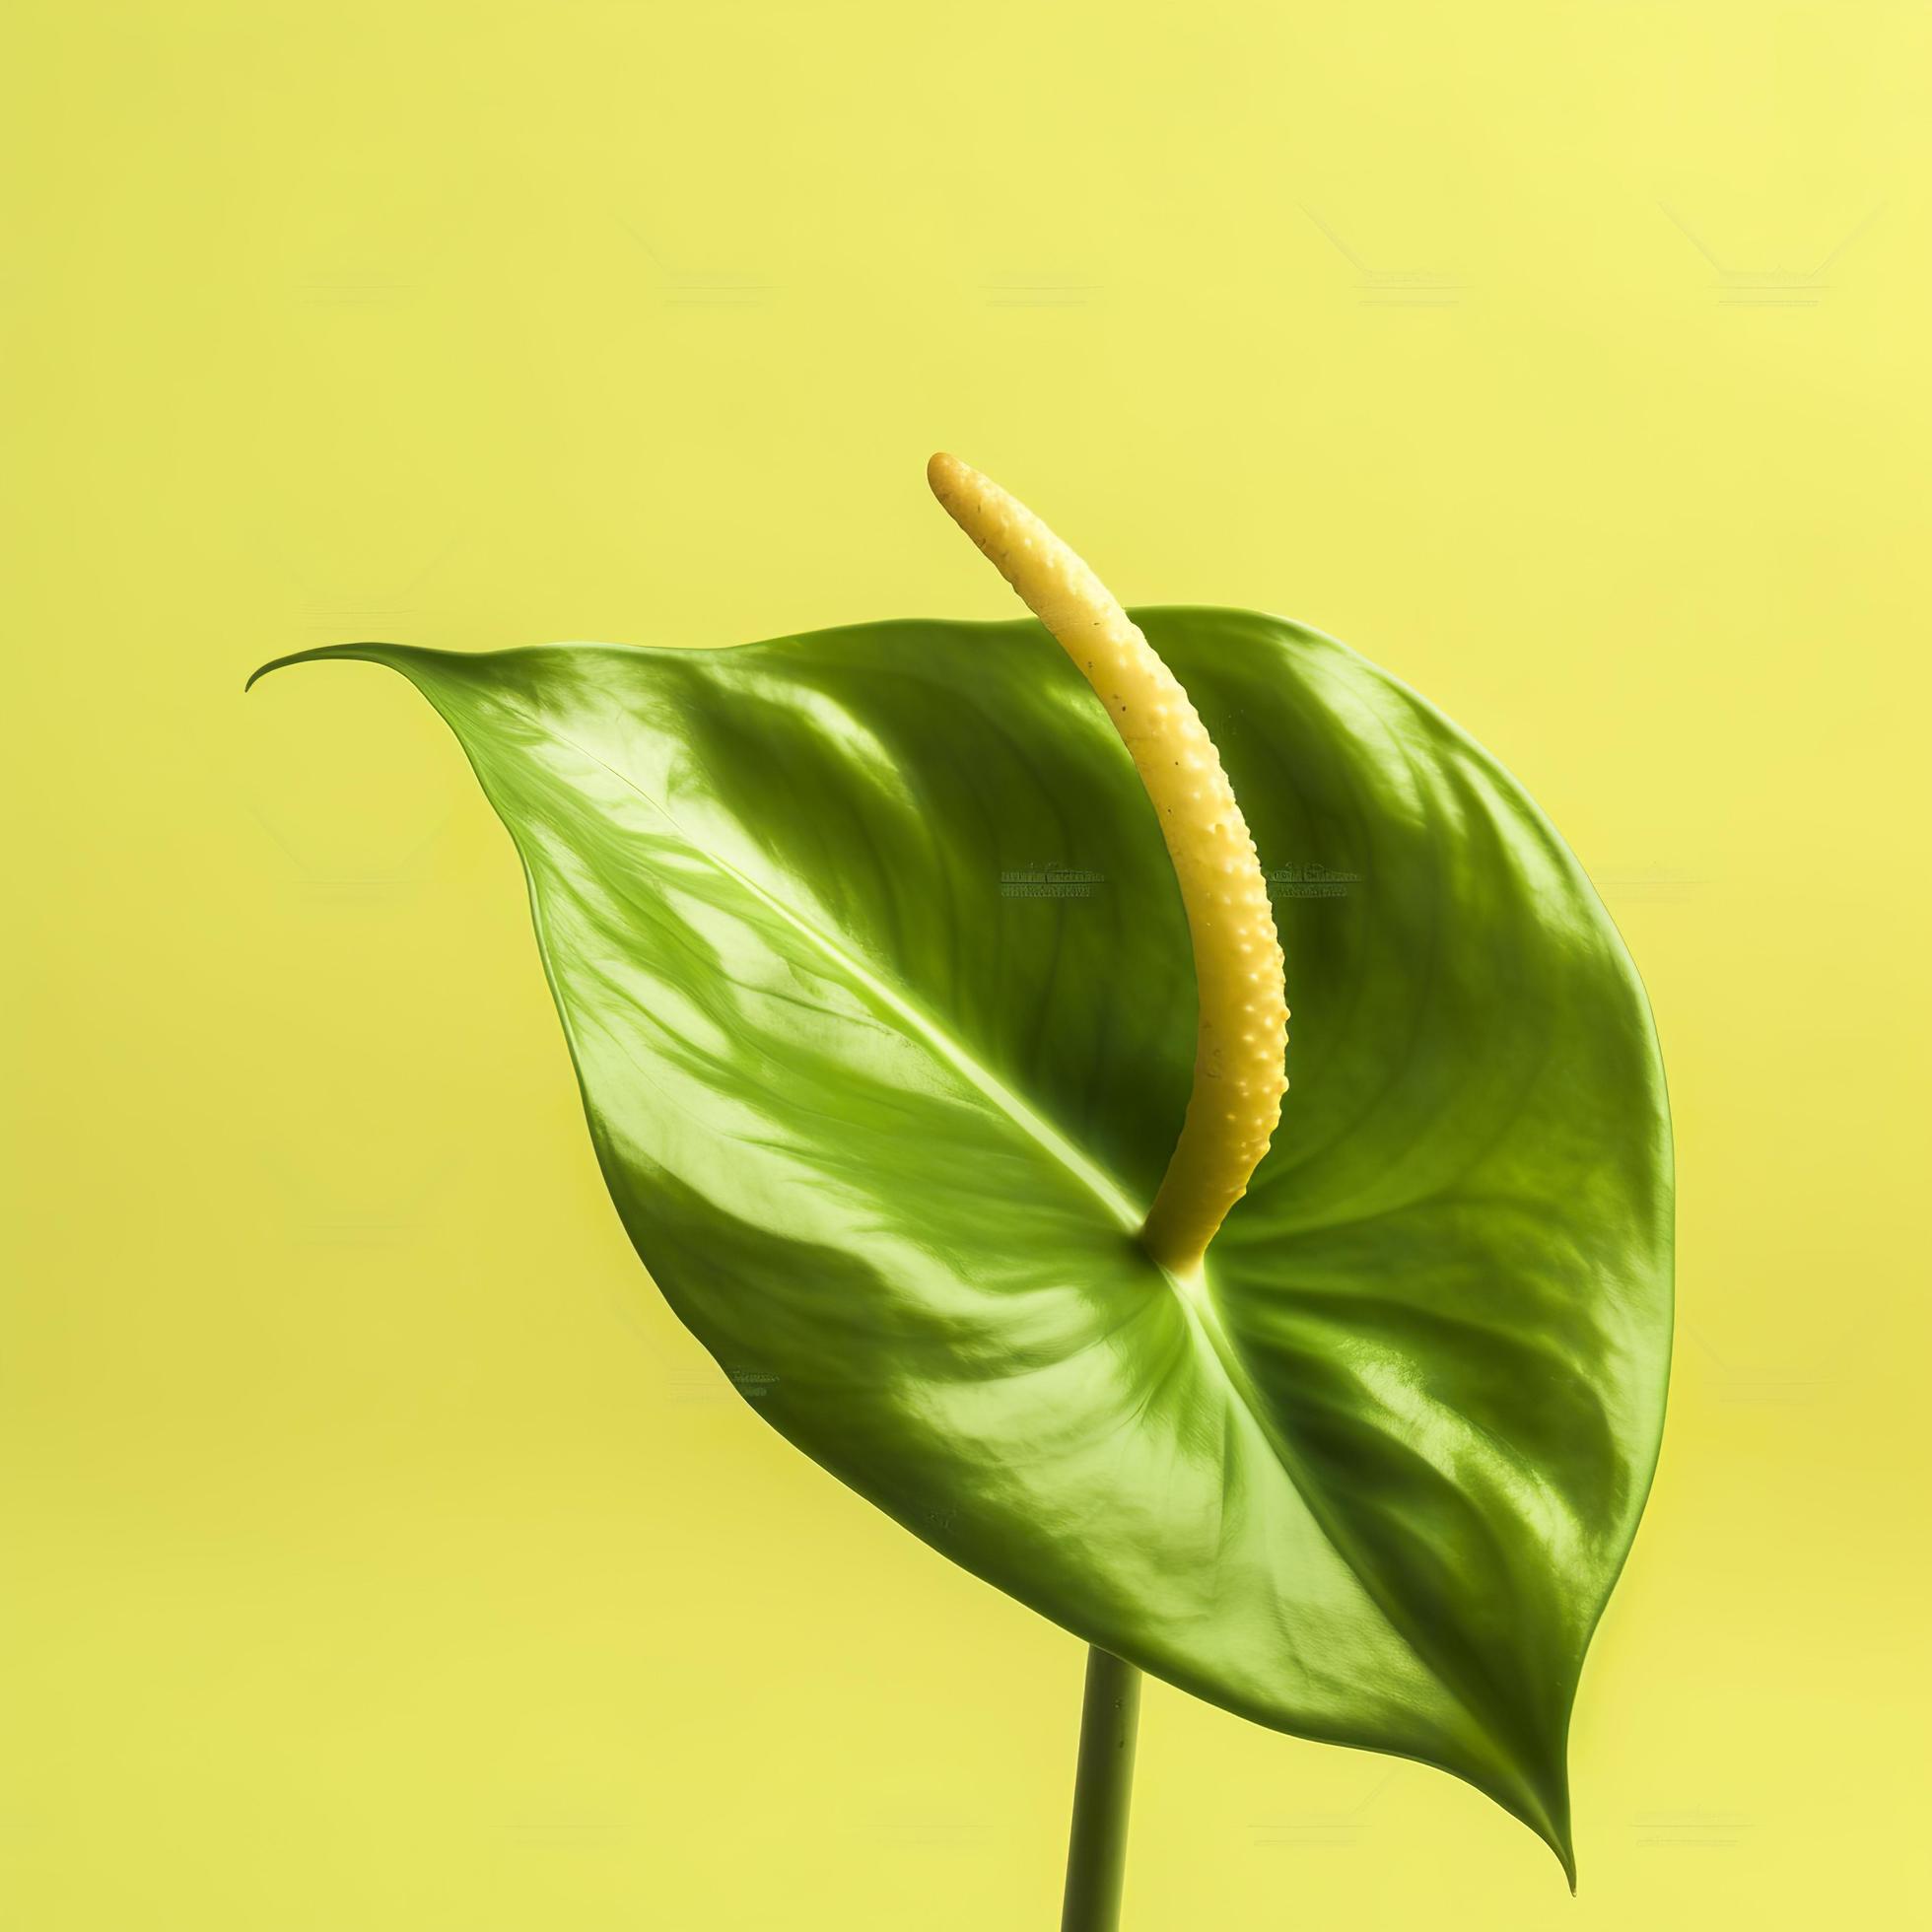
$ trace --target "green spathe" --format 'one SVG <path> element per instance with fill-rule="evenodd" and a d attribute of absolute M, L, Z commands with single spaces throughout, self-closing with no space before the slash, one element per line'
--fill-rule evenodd
<path fill-rule="evenodd" d="M 1190 1290 L 1167 1278 L 1134 1242 L 1187 1106 L 1195 1041 L 1189 946 L 1176 881 L 1131 759 L 1064 654 L 1033 624 L 881 623 L 712 652 L 577 645 L 467 656 L 369 644 L 302 655 L 379 660 L 409 676 L 450 724 L 517 843 L 600 1162 L 635 1247 L 681 1318 L 786 1436 L 934 1548 L 1088 1641 L 1212 1702 L 1290 1733 L 1418 1758 L 1467 1779 L 1534 1828 L 1572 1870 L 1564 1738 L 1585 1647 L 1635 1531 L 1657 1451 L 1670 1347 L 1671 1162 L 1664 1076 L 1642 988 L 1578 864 L 1511 777 L 1428 704 L 1340 644 L 1281 620 L 1235 610 L 1155 609 L 1134 614 L 1203 716 L 1273 878 L 1297 1032 L 1282 1127 Z"/>

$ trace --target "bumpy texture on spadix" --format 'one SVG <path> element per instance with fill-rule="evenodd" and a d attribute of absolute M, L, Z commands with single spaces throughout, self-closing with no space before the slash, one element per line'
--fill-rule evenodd
<path fill-rule="evenodd" d="M 1280 1116 L 1287 1027 L 1283 958 L 1255 844 L 1215 748 L 1186 691 L 1092 570 L 1027 507 L 971 466 L 942 451 L 932 458 L 927 473 L 934 495 L 1067 652 L 1107 709 L 1153 803 L 1179 882 L 1191 938 L 1199 1002 L 1194 1081 L 1181 1135 L 1141 1235 L 1150 1255 L 1175 1274 L 1191 1274 L 1270 1146 Z"/>

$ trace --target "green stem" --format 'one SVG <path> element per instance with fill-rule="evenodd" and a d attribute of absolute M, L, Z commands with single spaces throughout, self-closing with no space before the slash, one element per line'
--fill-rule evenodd
<path fill-rule="evenodd" d="M 1119 1922 L 1139 1700 L 1141 1674 L 1136 1667 L 1094 1646 L 1088 1653 L 1062 1927 L 1062 1932 L 1115 1932 Z"/>

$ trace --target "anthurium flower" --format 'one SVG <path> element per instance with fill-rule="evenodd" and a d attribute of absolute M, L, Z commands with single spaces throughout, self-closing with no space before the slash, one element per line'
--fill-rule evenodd
<path fill-rule="evenodd" d="M 1150 607 L 1114 623 L 1042 526 L 1015 520 L 973 472 L 934 464 L 934 487 L 1047 623 L 877 622 L 710 651 L 575 644 L 471 656 L 373 643 L 301 654 L 380 662 L 405 675 L 448 723 L 522 858 L 539 943 L 606 1183 L 640 1257 L 683 1322 L 757 1397 L 756 1414 L 929 1545 L 1121 1662 L 1278 1731 L 1419 1759 L 1469 1781 L 1533 1828 L 1573 1873 L 1564 1739 L 1584 1654 L 1642 1510 L 1659 1440 L 1671 1332 L 1671 1140 L 1659 1047 L 1632 962 L 1574 857 L 1504 767 L 1414 691 L 1329 637 L 1255 611 Z M 1082 880 L 1078 895 L 1001 890 L 1045 856 Z M 1295 1041 L 1282 1109 L 1283 970 Z"/>

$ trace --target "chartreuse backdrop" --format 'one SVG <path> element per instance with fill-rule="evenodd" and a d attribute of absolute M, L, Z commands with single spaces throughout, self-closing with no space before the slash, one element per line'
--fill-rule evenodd
<path fill-rule="evenodd" d="M 34 1931 L 1041 1926 L 1057 1908 L 1082 1648 L 910 1538 L 764 1428 L 644 1279 L 600 1183 L 511 851 L 444 727 L 398 678 L 343 665 L 240 687 L 266 656 L 362 636 L 467 650 L 577 638 L 707 646 L 879 616 L 1006 616 L 1005 593 L 926 496 L 925 455 L 950 446 L 1029 498 L 1131 602 L 1247 603 L 1318 624 L 1424 690 L 1524 781 L 1590 869 L 1647 978 L 1671 1076 L 1680 1166 L 1680 1316 L 1671 1412 L 1652 1504 L 1585 1673 L 1571 1751 L 1583 1891 L 1572 1903 L 1546 1849 L 1474 1792 L 1418 1765 L 1286 1740 L 1150 1684 L 1130 1860 L 1128 1926 L 1771 1927 L 1895 1920 L 1922 1898 L 1925 1768 L 1923 1016 L 1927 367 L 1931 13 L 1893 5 L 1099 6 L 21 4 L 6 27 L 3 223 L 8 1082 L 0 1423 L 0 1910 Z"/>

